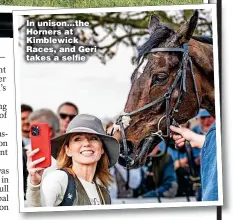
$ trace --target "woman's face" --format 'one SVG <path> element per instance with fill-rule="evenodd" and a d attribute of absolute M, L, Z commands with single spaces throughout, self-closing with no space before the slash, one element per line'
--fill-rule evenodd
<path fill-rule="evenodd" d="M 66 146 L 66 152 L 69 157 L 72 157 L 73 163 L 75 162 L 79 164 L 89 165 L 92 164 L 97 164 L 97 163 L 101 157 L 101 156 L 104 152 L 103 148 L 103 144 L 99 137 L 97 135 L 93 134 L 83 133 L 72 135 L 69 141 L 69 146 Z"/>

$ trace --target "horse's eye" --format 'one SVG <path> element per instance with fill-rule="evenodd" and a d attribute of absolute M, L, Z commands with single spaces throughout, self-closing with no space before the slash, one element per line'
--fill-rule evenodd
<path fill-rule="evenodd" d="M 163 84 L 167 82 L 168 78 L 168 74 L 164 73 L 158 73 L 160 74 L 153 75 L 151 85 L 152 86 L 156 84 Z"/>

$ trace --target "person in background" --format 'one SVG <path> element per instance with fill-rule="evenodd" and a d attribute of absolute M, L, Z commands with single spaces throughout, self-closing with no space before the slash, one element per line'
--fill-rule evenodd
<path fill-rule="evenodd" d="M 205 135 L 206 135 L 211 127 L 215 121 L 215 118 L 209 114 L 209 112 L 205 109 L 200 109 L 198 115 L 196 116 L 196 120 L 198 120 L 198 124 L 192 128 L 192 131 L 198 134 Z M 199 169 L 200 172 L 201 154 L 201 148 L 193 148 L 193 150 L 195 158 L 195 162 Z M 201 196 L 202 191 L 200 187 L 197 194 L 196 192 L 196 197 L 198 201 L 201 201 L 202 195 Z M 200 173 L 199 174 L 200 176 Z M 201 179 L 201 176 L 200 177 Z"/>
<path fill-rule="evenodd" d="M 110 170 L 111 175 L 112 173 L 113 178 L 113 182 L 110 186 L 109 189 L 110 195 L 112 199 L 127 198 L 131 198 L 135 197 L 134 192 L 135 189 L 138 188 L 141 183 L 142 179 L 141 174 L 141 170 L 140 168 L 127 170 L 121 165 L 118 163 L 116 163 Z"/>
<path fill-rule="evenodd" d="M 171 156 L 174 161 L 174 168 L 176 172 L 178 184 L 178 187 L 177 196 L 188 196 L 186 197 L 192 196 L 196 196 L 197 201 L 200 201 L 200 192 L 196 191 L 199 189 L 194 189 L 193 184 L 190 178 L 190 171 L 188 157 L 187 153 L 185 149 L 186 148 L 178 149 L 176 148 L 174 143 L 170 142 L 170 144 L 168 147 L 168 152 Z M 195 170 L 197 175 L 200 176 L 200 155 L 201 149 L 199 148 L 192 148 L 192 154 L 194 162 Z M 181 125 L 181 127 L 187 128 L 190 129 L 191 122 L 187 122 L 187 123 Z M 160 143 L 160 148 L 162 149 L 166 148 L 164 143 Z"/>
<path fill-rule="evenodd" d="M 78 107 L 74 104 L 70 102 L 64 102 L 59 106 L 57 110 L 57 114 L 59 119 L 60 127 L 59 134 L 63 134 L 65 133 L 68 126 L 68 125 L 73 118 L 79 113 Z"/>
<path fill-rule="evenodd" d="M 26 201 L 26 197 L 27 179 L 28 175 L 27 166 L 27 161 L 26 150 L 23 148 L 30 143 L 30 125 L 28 120 L 29 116 L 33 111 L 32 107 L 28 105 L 24 104 L 21 104 L 21 124 L 22 142 L 22 147 L 23 171 L 23 180 L 24 194 L 24 198 Z"/>
<path fill-rule="evenodd" d="M 137 190 L 138 192 L 137 191 L 138 196 L 140 196 L 144 198 L 155 197 L 167 197 L 171 198 L 176 196 L 178 187 L 176 174 L 174 169 L 172 157 L 166 152 L 162 151 L 159 149 L 159 145 L 157 145 L 149 155 L 146 164 L 142 167 L 143 173 L 143 181 L 141 185 Z"/>
<path fill-rule="evenodd" d="M 212 125 L 215 121 L 215 118 L 210 115 L 208 111 L 204 109 L 200 109 L 200 110 L 197 116 L 196 117 L 197 120 L 199 120 L 199 123 L 191 129 L 195 132 L 195 133 L 200 134 L 206 135 L 208 132 L 208 131 Z"/>
<path fill-rule="evenodd" d="M 170 126 L 170 129 L 174 132 L 172 136 L 176 143 L 177 147 L 183 147 L 186 140 L 190 142 L 191 146 L 194 147 L 202 148 L 201 155 L 201 175 L 202 197 L 202 201 L 218 201 L 218 195 L 217 162 L 217 156 L 216 151 L 217 153 L 216 136 L 216 123 L 213 123 L 206 136 L 198 134 L 186 128 Z"/>
<path fill-rule="evenodd" d="M 30 125 L 28 119 L 30 115 L 33 111 L 32 107 L 28 105 L 24 104 L 21 104 L 21 128 L 22 136 L 23 146 L 25 146 L 29 144 L 30 142 Z"/>

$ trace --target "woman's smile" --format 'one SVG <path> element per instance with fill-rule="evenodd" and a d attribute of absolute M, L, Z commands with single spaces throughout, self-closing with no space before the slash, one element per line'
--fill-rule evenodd
<path fill-rule="evenodd" d="M 91 156 L 95 153 L 94 152 L 93 150 L 84 150 L 79 153 L 85 156 Z"/>
<path fill-rule="evenodd" d="M 68 156 L 72 157 L 73 159 L 76 163 L 85 164 L 96 164 L 97 162 L 101 157 L 104 151 L 103 150 L 103 146 L 102 142 L 98 136 L 94 134 L 82 133 L 81 133 L 71 136 L 69 143 L 67 147 L 67 152 Z"/>

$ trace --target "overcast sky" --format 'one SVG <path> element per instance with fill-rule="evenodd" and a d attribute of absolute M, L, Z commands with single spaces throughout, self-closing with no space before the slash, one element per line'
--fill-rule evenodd
<path fill-rule="evenodd" d="M 21 45 L 19 49 L 20 63 L 20 71 L 21 103 L 30 104 L 34 109 L 45 108 L 49 108 L 56 112 L 58 106 L 63 102 L 70 101 L 76 104 L 80 110 L 80 113 L 87 113 L 95 115 L 100 118 L 111 117 L 115 116 L 124 110 L 124 106 L 130 89 L 130 77 L 135 67 L 131 62 L 131 58 L 135 55 L 132 48 L 121 45 L 115 57 L 105 65 L 101 64 L 100 60 L 95 57 L 91 57 L 86 63 L 67 63 L 63 62 L 59 63 L 29 63 L 24 60 L 24 49 Z M 19 21 L 19 25 L 24 21 L 20 17 Z M 169 13 L 174 13 L 174 11 L 170 11 Z"/>
<path fill-rule="evenodd" d="M 62 102 L 69 101 L 74 102 L 79 108 L 81 113 L 86 113 L 93 114 L 101 118 L 114 116 L 123 110 L 124 106 L 130 87 L 130 77 L 133 71 L 134 67 L 131 63 L 131 59 L 133 55 L 133 50 L 122 46 L 115 57 L 105 65 L 101 64 L 97 58 L 93 57 L 89 59 L 86 63 L 55 63 L 28 63 L 24 61 L 23 48 L 20 48 L 21 60 L 20 64 L 21 103 L 25 103 L 30 105 L 35 109 L 47 107 L 55 111 Z"/>

